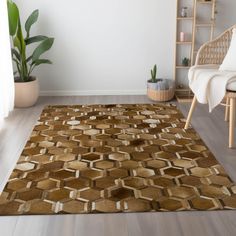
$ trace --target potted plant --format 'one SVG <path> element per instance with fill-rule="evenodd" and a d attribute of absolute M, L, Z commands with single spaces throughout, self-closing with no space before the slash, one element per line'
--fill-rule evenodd
<path fill-rule="evenodd" d="M 168 81 L 164 79 L 160 78 L 157 78 L 157 65 L 154 65 L 153 69 L 151 71 L 151 79 L 148 80 L 148 87 L 149 89 L 158 90 L 164 90 L 168 89 Z"/>
<path fill-rule="evenodd" d="M 190 63 L 190 59 L 186 57 L 182 59 L 182 65 L 188 67 Z"/>
<path fill-rule="evenodd" d="M 36 23 L 38 19 L 39 14 L 38 10 L 33 11 L 26 21 L 24 26 L 26 34 L 24 35 L 22 31 L 22 26 L 21 24 L 19 10 L 17 6 L 12 0 L 8 0 L 8 8 L 9 26 L 9 30 L 12 41 L 13 48 L 12 49 L 12 59 L 16 66 L 16 72 L 14 72 L 15 78 L 15 107 L 29 107 L 35 104 L 38 98 L 39 90 L 38 79 L 32 75 L 33 70 L 38 66 L 42 64 L 53 64 L 50 60 L 41 58 L 41 55 L 47 51 L 52 47 L 55 38 L 51 38 L 44 36 L 40 35 L 31 37 L 30 32 L 32 25 Z M 32 44 L 38 44 L 31 55 L 27 55 L 27 47 Z"/>
<path fill-rule="evenodd" d="M 151 68 L 151 79 L 148 80 L 148 88 L 153 89 L 155 89 L 156 88 L 157 78 L 156 79 L 157 71 L 157 67 L 155 64 L 152 70 Z"/>
<path fill-rule="evenodd" d="M 157 67 L 155 64 L 153 68 L 151 71 L 151 79 L 148 80 L 147 89 L 147 95 L 151 100 L 156 101 L 168 101 L 172 99 L 174 95 L 174 82 L 168 79 L 157 78 Z"/>

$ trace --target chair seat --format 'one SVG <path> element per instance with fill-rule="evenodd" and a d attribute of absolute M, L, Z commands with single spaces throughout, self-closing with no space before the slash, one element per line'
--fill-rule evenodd
<path fill-rule="evenodd" d="M 236 92 L 236 82 L 234 81 L 235 82 L 228 83 L 227 86 L 227 90 L 229 90 L 235 92 Z"/>
<path fill-rule="evenodd" d="M 196 70 L 201 70 L 203 69 L 207 71 L 214 72 L 217 74 L 217 72 L 219 72 L 218 68 L 219 68 L 218 66 L 214 65 L 204 65 L 194 70 L 198 71 Z M 229 83 L 228 82 L 226 89 L 232 91 L 232 92 L 236 92 L 236 81 L 234 81 Z"/>

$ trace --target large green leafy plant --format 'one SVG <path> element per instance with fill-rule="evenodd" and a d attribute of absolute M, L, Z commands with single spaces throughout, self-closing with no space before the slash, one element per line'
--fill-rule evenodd
<path fill-rule="evenodd" d="M 41 55 L 47 51 L 52 47 L 55 38 L 51 38 L 44 36 L 40 35 L 31 37 L 30 32 L 32 25 L 37 22 L 39 14 L 38 10 L 33 11 L 33 12 L 28 18 L 25 23 L 25 30 L 26 34 L 24 38 L 21 24 L 19 10 L 16 4 L 11 0 L 7 0 L 8 6 L 9 28 L 10 35 L 12 40 L 12 45 L 14 46 L 12 49 L 12 58 L 16 65 L 17 70 L 16 73 L 18 74 L 17 81 L 27 82 L 32 80 L 31 74 L 35 67 L 44 64 L 53 64 L 50 60 L 41 58 Z M 38 43 L 36 47 L 31 55 L 27 55 L 27 46 L 34 43 Z"/>

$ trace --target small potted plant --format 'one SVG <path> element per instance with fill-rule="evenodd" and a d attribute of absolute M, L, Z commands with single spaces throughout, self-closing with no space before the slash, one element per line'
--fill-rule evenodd
<path fill-rule="evenodd" d="M 190 59 L 186 57 L 182 59 L 182 65 L 188 67 L 190 63 Z"/>
<path fill-rule="evenodd" d="M 151 71 L 151 79 L 148 80 L 147 89 L 147 94 L 150 99 L 154 101 L 168 101 L 172 99 L 174 95 L 174 82 L 168 79 L 157 78 L 157 67 L 155 64 L 153 68 Z"/>
<path fill-rule="evenodd" d="M 157 65 L 154 65 L 153 69 L 151 69 L 151 79 L 148 80 L 148 88 L 153 89 L 157 88 L 156 87 L 156 84 L 158 80 L 156 77 L 157 75 Z"/>
<path fill-rule="evenodd" d="M 26 21 L 24 26 L 26 33 L 25 37 L 22 31 L 22 26 L 21 24 L 19 10 L 17 6 L 12 0 L 8 0 L 8 8 L 9 26 L 9 30 L 12 41 L 13 48 L 12 49 L 12 59 L 16 66 L 16 72 L 14 72 L 15 80 L 15 107 L 28 107 L 33 106 L 36 102 L 38 98 L 39 94 L 39 90 L 38 79 L 32 75 L 33 70 L 38 66 L 42 64 L 53 64 L 50 60 L 41 58 L 41 55 L 47 51 L 52 47 L 55 38 L 51 38 L 44 36 L 40 35 L 31 37 L 30 32 L 32 25 L 37 22 L 39 14 L 38 10 L 33 11 Z M 32 44 L 38 44 L 31 55 L 27 55 L 27 47 Z"/>

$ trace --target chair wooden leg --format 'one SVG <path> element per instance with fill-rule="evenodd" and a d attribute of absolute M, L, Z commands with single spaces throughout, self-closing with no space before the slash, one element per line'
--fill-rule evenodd
<path fill-rule="evenodd" d="M 230 110 L 229 127 L 229 148 L 233 148 L 234 144 L 234 137 L 235 121 L 235 116 L 236 106 L 235 108 L 236 102 L 236 98 L 230 98 Z"/>
<path fill-rule="evenodd" d="M 230 98 L 226 98 L 226 102 L 225 115 L 225 121 L 228 122 L 229 120 L 230 105 Z"/>
<path fill-rule="evenodd" d="M 195 95 L 194 97 L 191 105 L 190 111 L 189 111 L 188 115 L 184 129 L 188 129 L 190 124 L 194 109 L 195 109 L 197 103 L 197 99 Z"/>

